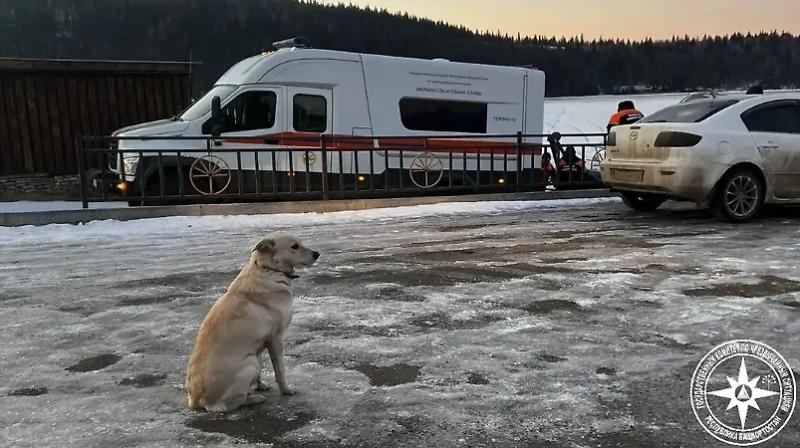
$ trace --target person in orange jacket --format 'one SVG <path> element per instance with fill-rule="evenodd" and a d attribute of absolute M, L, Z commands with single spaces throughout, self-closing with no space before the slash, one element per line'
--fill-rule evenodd
<path fill-rule="evenodd" d="M 607 129 L 609 131 L 614 127 L 618 125 L 625 125 L 634 123 L 645 117 L 640 111 L 635 108 L 633 101 L 626 100 L 619 103 L 617 112 L 610 117 Z"/>

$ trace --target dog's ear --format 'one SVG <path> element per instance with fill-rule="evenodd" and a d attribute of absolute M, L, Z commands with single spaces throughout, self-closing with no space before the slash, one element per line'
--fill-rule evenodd
<path fill-rule="evenodd" d="M 263 239 L 253 248 L 252 252 L 271 253 L 275 246 L 275 241 L 271 239 Z"/>

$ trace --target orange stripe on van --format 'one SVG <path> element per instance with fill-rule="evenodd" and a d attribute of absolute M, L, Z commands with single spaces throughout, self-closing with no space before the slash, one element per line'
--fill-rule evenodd
<path fill-rule="evenodd" d="M 450 152 L 474 154 L 476 153 L 487 154 L 494 150 L 495 154 L 516 154 L 517 146 L 516 142 L 504 142 L 462 139 L 430 138 L 383 138 L 357 137 L 345 135 L 325 135 L 326 150 L 337 151 L 346 151 L 376 149 L 391 150 L 408 150 L 434 152 Z M 286 132 L 250 137 L 236 137 L 223 139 L 223 141 L 233 143 L 262 145 L 268 142 L 268 144 L 297 148 L 320 148 L 320 134 L 313 133 Z M 524 155 L 541 155 L 542 144 L 533 143 L 523 143 L 521 148 Z M 373 144 L 377 140 L 378 148 Z"/>

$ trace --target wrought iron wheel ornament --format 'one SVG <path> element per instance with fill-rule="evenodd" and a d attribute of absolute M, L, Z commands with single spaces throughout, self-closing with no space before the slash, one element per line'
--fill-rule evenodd
<path fill-rule="evenodd" d="M 605 160 L 607 154 L 605 148 L 601 148 L 595 153 L 590 162 L 590 171 L 600 171 L 602 162 Z"/>
<path fill-rule="evenodd" d="M 417 155 L 410 164 L 409 171 L 410 177 L 413 183 L 420 188 L 426 189 L 435 187 L 442 179 L 444 171 L 444 165 L 440 159 L 432 153 L 428 152 Z"/>
<path fill-rule="evenodd" d="M 196 191 L 203 195 L 214 195 L 223 193 L 231 183 L 231 175 L 229 167 L 227 163 L 219 157 L 212 155 L 206 155 L 194 161 L 191 166 L 189 175 L 191 184 Z"/>

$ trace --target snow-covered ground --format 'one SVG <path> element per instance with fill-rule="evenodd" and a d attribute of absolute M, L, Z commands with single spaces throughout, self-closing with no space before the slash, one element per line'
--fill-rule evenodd
<path fill-rule="evenodd" d="M 695 420 L 688 402 L 692 370 L 708 350 L 724 341 L 743 338 L 760 340 L 778 349 L 795 369 L 800 369 L 800 246 L 796 212 L 785 212 L 745 226 L 722 225 L 694 208 L 675 208 L 653 214 L 634 214 L 612 199 L 553 203 L 450 204 L 391 210 L 251 217 L 170 218 L 135 222 L 0 229 L 0 447 L 354 446 L 417 447 L 528 446 L 562 448 L 607 447 L 716 447 Z M 225 415 L 188 412 L 182 387 L 185 364 L 199 321 L 247 258 L 249 248 L 264 232 L 289 228 L 324 256 L 295 283 L 297 303 L 287 348 L 289 377 L 301 394 L 286 398 L 273 391 L 267 404 Z M 764 445 L 770 448 L 800 446 L 800 419 L 795 417 L 778 437 Z"/>

